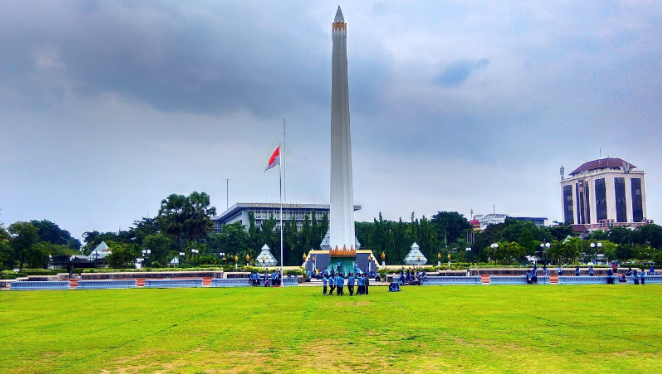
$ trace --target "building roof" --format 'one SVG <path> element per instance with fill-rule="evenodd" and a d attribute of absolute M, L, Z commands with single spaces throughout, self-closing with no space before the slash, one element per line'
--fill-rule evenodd
<path fill-rule="evenodd" d="M 344 19 L 342 11 L 340 6 L 339 5 L 337 11 L 336 15 L 334 19 L 334 23 L 344 23 Z"/>
<path fill-rule="evenodd" d="M 590 171 L 595 170 L 611 168 L 621 168 L 625 165 L 632 169 L 637 167 L 625 161 L 620 158 L 608 158 L 610 157 L 586 162 L 569 174 L 569 175 L 573 176 L 581 173 Z"/>

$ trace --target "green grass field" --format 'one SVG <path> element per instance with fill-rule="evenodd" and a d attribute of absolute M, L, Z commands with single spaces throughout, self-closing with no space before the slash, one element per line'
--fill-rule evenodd
<path fill-rule="evenodd" d="M 320 288 L 298 287 L 279 289 L 139 289 L 129 290 L 0 292 L 0 373 L 126 373 L 161 372 L 168 373 L 353 371 L 358 372 L 476 372 L 637 373 L 662 371 L 662 285 L 618 286 L 445 286 L 410 287 L 399 293 L 388 293 L 386 287 L 371 287 L 371 295 L 358 297 L 322 297 Z"/>

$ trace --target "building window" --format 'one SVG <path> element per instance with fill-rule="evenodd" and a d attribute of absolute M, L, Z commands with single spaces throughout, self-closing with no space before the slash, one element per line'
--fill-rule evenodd
<path fill-rule="evenodd" d="M 607 219 L 606 189 L 605 180 L 604 178 L 595 180 L 595 191 L 596 207 L 597 219 L 598 221 Z"/>
<path fill-rule="evenodd" d="M 568 185 L 563 187 L 564 205 L 564 222 L 568 224 L 574 224 L 573 208 L 572 185 Z"/>
<path fill-rule="evenodd" d="M 641 178 L 631 178 L 632 201 L 632 205 L 633 221 L 635 222 L 639 222 L 643 221 L 643 204 L 641 190 L 642 186 L 641 185 Z"/>
<path fill-rule="evenodd" d="M 615 186 L 616 212 L 616 222 L 627 222 L 627 214 L 626 195 L 625 178 L 621 177 L 614 178 Z"/>

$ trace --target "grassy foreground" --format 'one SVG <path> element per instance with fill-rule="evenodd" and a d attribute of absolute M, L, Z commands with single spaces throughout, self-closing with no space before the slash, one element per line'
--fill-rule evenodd
<path fill-rule="evenodd" d="M 0 373 L 112 373 L 157 372 L 174 373 L 351 371 L 360 372 L 548 372 L 553 373 L 656 372 L 662 359 L 662 285 L 587 286 L 444 286 L 410 287 L 399 293 L 388 293 L 386 287 L 371 287 L 371 295 L 358 297 L 323 297 L 319 288 L 304 287 L 279 289 L 212 289 L 52 291 L 0 292 Z"/>

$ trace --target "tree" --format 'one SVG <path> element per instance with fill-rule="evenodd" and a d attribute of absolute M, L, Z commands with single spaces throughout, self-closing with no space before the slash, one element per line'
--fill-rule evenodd
<path fill-rule="evenodd" d="M 247 245 L 253 250 L 257 250 L 260 246 L 259 240 L 260 236 L 260 228 L 256 226 L 255 215 L 253 211 L 249 211 L 248 215 L 249 215 L 248 241 Z"/>
<path fill-rule="evenodd" d="M 254 249 L 248 247 L 248 235 L 241 222 L 236 222 L 232 224 L 227 224 L 222 227 L 220 234 L 220 251 L 227 254 L 234 253 L 232 254 L 247 253 L 253 257 L 255 256 Z"/>
<path fill-rule="evenodd" d="M 588 243 L 580 238 L 575 237 L 570 239 L 565 243 L 563 245 L 563 249 L 562 253 L 565 260 L 569 262 L 573 262 L 583 253 L 587 252 Z"/>
<path fill-rule="evenodd" d="M 632 231 L 628 228 L 620 226 L 616 226 L 609 230 L 609 240 L 614 243 L 619 244 L 631 244 L 631 239 Z"/>
<path fill-rule="evenodd" d="M 311 236 L 310 243 L 311 249 L 319 249 L 324 234 L 321 234 L 319 224 L 317 220 L 317 214 L 314 208 L 311 212 Z"/>
<path fill-rule="evenodd" d="M 565 240 L 569 236 L 576 235 L 574 231 L 573 226 L 569 224 L 563 224 L 565 225 L 560 225 L 548 228 L 550 234 L 554 240 L 561 241 Z"/>
<path fill-rule="evenodd" d="M 80 250 L 81 244 L 79 240 L 72 237 L 69 231 L 61 229 L 58 225 L 48 220 L 33 220 L 29 222 L 38 229 L 39 241 L 48 242 L 54 244 L 67 245 L 70 249 Z"/>
<path fill-rule="evenodd" d="M 13 259 L 12 250 L 10 246 L 10 236 L 8 232 L 4 228 L 0 223 L 0 270 L 11 269 L 13 266 Z"/>
<path fill-rule="evenodd" d="M 328 214 L 325 212 L 322 217 L 322 220 L 320 221 L 319 230 L 321 238 L 319 243 L 317 245 L 319 246 L 321 243 L 326 234 L 329 229 L 329 221 Z"/>
<path fill-rule="evenodd" d="M 135 239 L 135 243 L 143 243 L 145 239 L 149 236 L 159 233 L 160 229 L 157 218 L 152 218 L 144 217 L 140 220 L 137 220 L 133 222 L 134 227 L 129 228 L 130 237 Z"/>
<path fill-rule="evenodd" d="M 157 218 L 160 228 L 168 235 L 173 236 L 178 247 L 181 247 L 181 242 L 180 240 L 185 230 L 185 225 L 187 217 L 186 215 L 189 210 L 190 201 L 185 195 L 171 194 L 167 198 L 162 200 Z"/>
<path fill-rule="evenodd" d="M 524 249 L 526 255 L 534 255 L 537 248 L 536 247 L 533 236 L 530 230 L 526 229 L 522 231 L 522 232 L 519 239 L 519 243 Z"/>
<path fill-rule="evenodd" d="M 176 250 L 176 246 L 173 240 L 162 233 L 154 233 L 156 234 L 151 234 L 144 238 L 142 242 L 143 247 L 150 250 L 151 254 L 148 258 L 151 263 L 157 262 L 160 264 L 168 264 L 172 258 L 170 255 L 173 250 Z"/>
<path fill-rule="evenodd" d="M 207 193 L 194 191 L 188 196 L 189 203 L 187 206 L 189 210 L 184 225 L 189 240 L 196 241 L 204 235 L 213 230 L 213 222 L 210 218 L 216 214 L 216 208 L 211 206 L 210 202 L 210 198 Z"/>
<path fill-rule="evenodd" d="M 110 242 L 105 244 L 107 244 L 111 252 L 106 258 L 108 262 L 110 267 L 115 268 L 124 268 L 131 267 L 139 255 L 141 250 L 139 245 L 135 244 L 119 243 Z"/>
<path fill-rule="evenodd" d="M 662 249 L 662 227 L 654 224 L 647 224 L 649 225 L 639 226 L 632 234 L 632 238 L 635 243 L 648 245 L 654 248 Z"/>
<path fill-rule="evenodd" d="M 628 260 L 632 258 L 634 254 L 634 249 L 631 245 L 627 244 L 622 244 L 618 245 L 615 251 L 615 255 L 618 260 L 624 261 Z"/>
<path fill-rule="evenodd" d="M 19 261 L 19 269 L 22 270 L 24 264 L 34 249 L 36 244 L 39 240 L 38 231 L 35 226 L 28 222 L 17 221 L 8 227 L 8 231 L 12 235 L 10 243 L 14 253 L 14 257 Z"/>
<path fill-rule="evenodd" d="M 437 233 L 438 238 L 445 237 L 446 243 L 454 243 L 458 238 L 462 237 L 467 230 L 472 228 L 467 219 L 462 214 L 455 212 L 440 211 L 432 217 L 431 222 Z"/>

